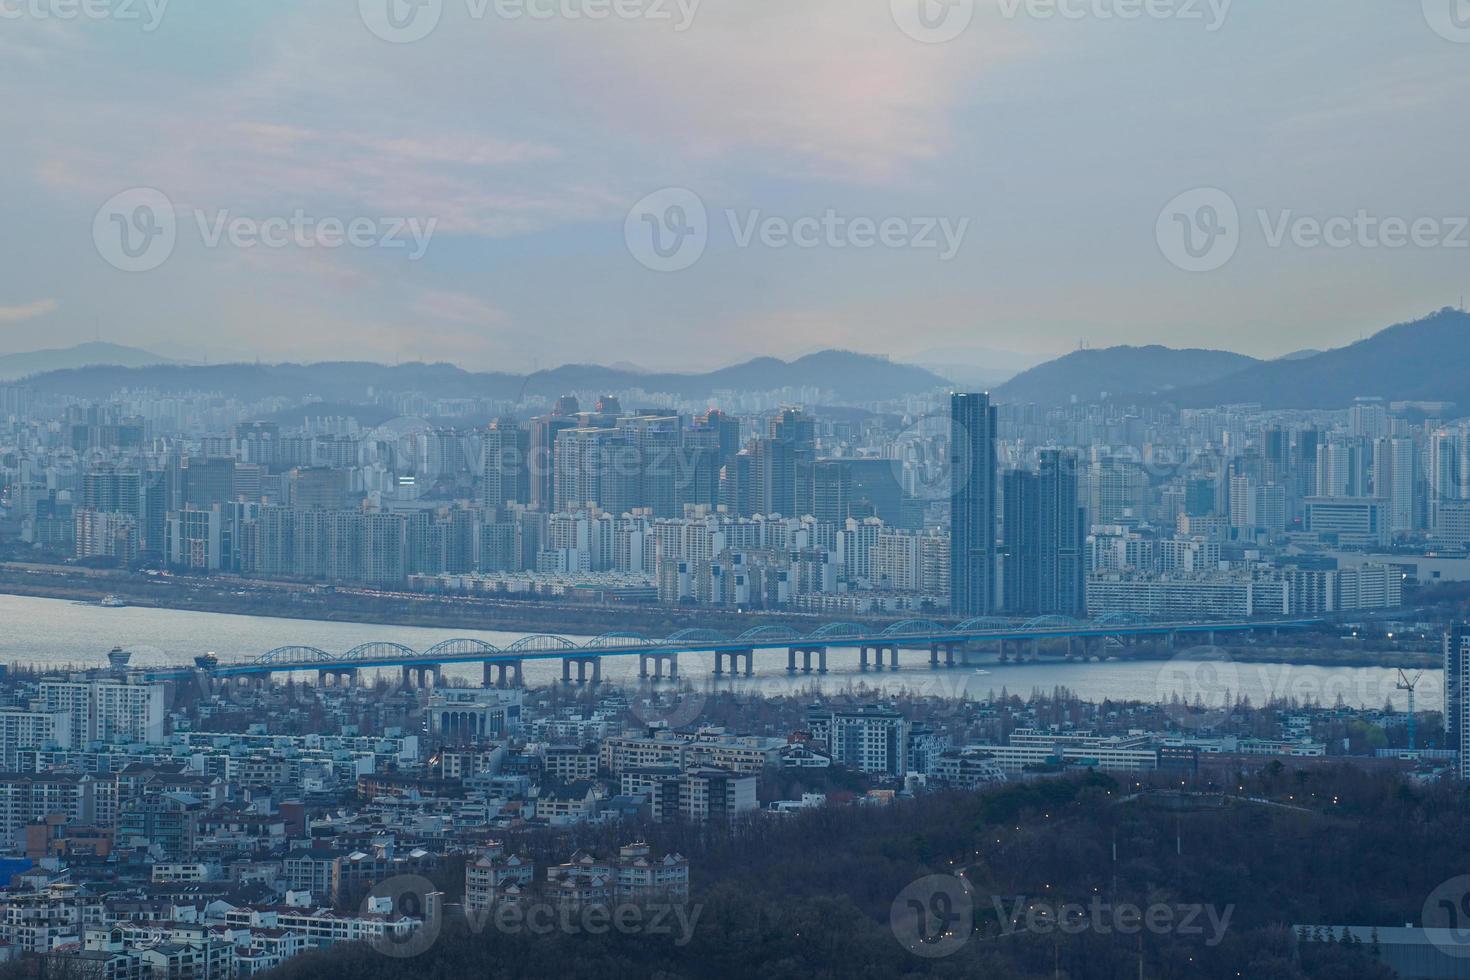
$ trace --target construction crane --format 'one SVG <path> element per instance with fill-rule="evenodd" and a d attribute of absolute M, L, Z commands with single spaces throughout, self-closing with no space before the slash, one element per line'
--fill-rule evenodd
<path fill-rule="evenodd" d="M 1415 691 L 1417 685 L 1423 674 L 1423 670 L 1417 673 L 1410 680 L 1401 667 L 1398 671 L 1398 679 L 1395 689 L 1407 692 L 1408 706 L 1408 747 L 1412 751 L 1417 750 L 1416 737 Z"/>

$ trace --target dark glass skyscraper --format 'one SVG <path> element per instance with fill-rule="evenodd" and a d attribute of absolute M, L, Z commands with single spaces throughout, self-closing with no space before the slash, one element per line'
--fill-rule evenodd
<path fill-rule="evenodd" d="M 950 477 L 951 483 L 951 607 L 954 614 L 966 616 L 988 615 L 996 609 L 995 567 L 996 515 L 996 452 L 997 414 L 987 394 L 956 393 L 951 396 Z"/>
<path fill-rule="evenodd" d="M 1078 506 L 1078 460 L 1074 454 L 1048 449 L 1041 452 L 1037 484 L 1038 494 L 1038 613 L 1080 616 L 1085 613 L 1085 581 L 1083 551 L 1087 523 L 1084 510 Z"/>
<path fill-rule="evenodd" d="M 1085 611 L 1083 549 L 1086 522 L 1084 510 L 1078 506 L 1078 462 L 1075 455 L 1049 448 L 1041 451 L 1038 472 L 1008 471 L 1004 478 L 1004 511 L 1003 532 L 1005 547 L 1004 608 L 1007 613 L 1019 615 L 1055 614 L 1079 617 Z"/>

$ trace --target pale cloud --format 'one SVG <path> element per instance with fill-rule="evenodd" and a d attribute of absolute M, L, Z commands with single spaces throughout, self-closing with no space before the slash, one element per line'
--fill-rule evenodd
<path fill-rule="evenodd" d="M 60 305 L 59 301 L 55 299 L 44 299 L 18 305 L 0 306 L 0 323 L 17 323 L 27 321 L 56 311 Z"/>

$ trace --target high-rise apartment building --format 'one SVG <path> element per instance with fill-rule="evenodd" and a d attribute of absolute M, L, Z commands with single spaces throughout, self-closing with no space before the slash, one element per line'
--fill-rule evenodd
<path fill-rule="evenodd" d="M 967 616 L 986 616 L 995 610 L 996 470 L 997 414 L 987 394 L 956 393 L 951 396 L 950 478 L 951 530 L 951 605 L 956 614 Z"/>
<path fill-rule="evenodd" d="M 45 680 L 39 684 L 39 704 L 47 713 L 66 712 L 69 716 L 71 747 L 82 748 L 93 742 L 162 742 L 164 735 L 165 689 L 163 684 L 132 683 L 121 679 L 88 679 L 84 680 Z"/>
<path fill-rule="evenodd" d="M 1084 552 L 1086 529 L 1085 513 L 1078 505 L 1077 458 L 1072 454 L 1054 450 L 1042 450 L 1038 472 L 1014 471 L 1007 473 L 1004 481 L 1005 611 L 1021 615 L 1052 614 L 1074 616 L 1083 613 L 1085 572 Z"/>
<path fill-rule="evenodd" d="M 1470 623 L 1453 623 L 1444 638 L 1444 716 L 1447 747 L 1458 753 L 1458 771 L 1461 779 L 1470 778 L 1470 710 L 1470 656 Z"/>

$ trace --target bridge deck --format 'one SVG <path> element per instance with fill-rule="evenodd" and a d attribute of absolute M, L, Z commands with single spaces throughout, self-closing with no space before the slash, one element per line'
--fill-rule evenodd
<path fill-rule="evenodd" d="M 945 629 L 933 623 L 899 623 L 885 631 L 856 633 L 829 626 L 803 635 L 777 627 L 760 628 L 732 638 L 710 631 L 684 631 L 685 635 L 655 640 L 617 633 L 581 644 L 554 635 L 526 637 L 506 649 L 477 640 L 451 640 L 422 652 L 389 642 L 365 644 L 339 656 L 309 647 L 282 648 L 250 661 L 222 662 L 208 671 L 215 676 L 224 677 L 299 671 L 552 660 L 573 657 L 617 657 L 660 654 L 847 648 L 880 646 L 925 647 L 937 644 L 1253 632 L 1261 630 L 1301 629 L 1323 624 L 1321 619 L 1289 619 L 1285 620 L 1223 622 L 1044 625 L 978 629 Z"/>

